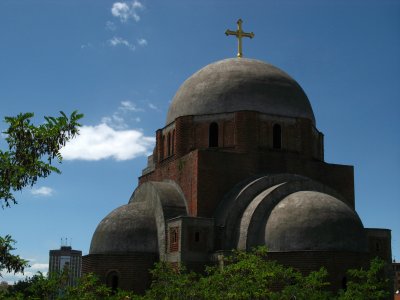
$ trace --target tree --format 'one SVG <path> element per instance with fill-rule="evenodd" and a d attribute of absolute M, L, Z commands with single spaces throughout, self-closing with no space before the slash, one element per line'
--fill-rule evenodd
<path fill-rule="evenodd" d="M 21 190 L 27 186 L 33 186 L 39 178 L 44 178 L 48 176 L 53 172 L 60 173 L 60 170 L 52 165 L 55 159 L 60 163 L 62 159 L 60 150 L 67 142 L 78 134 L 80 125 L 78 121 L 84 116 L 74 111 L 69 118 L 62 111 L 60 117 L 44 117 L 45 121 L 42 125 L 36 126 L 31 123 L 31 119 L 34 117 L 34 113 L 28 113 L 20 114 L 15 117 L 5 117 L 5 121 L 9 126 L 7 130 L 2 133 L 6 135 L 5 141 L 8 143 L 8 150 L 4 151 L 0 150 L 0 201 L 3 208 L 17 203 L 13 193 Z M 22 272 L 29 263 L 16 255 L 11 254 L 15 242 L 8 234 L 4 238 L 0 236 L 0 273 L 4 268 L 9 272 Z"/>
<path fill-rule="evenodd" d="M 341 291 L 339 296 L 339 300 L 371 300 L 388 299 L 390 295 L 389 291 L 390 289 L 389 280 L 385 276 L 384 271 L 385 267 L 385 263 L 381 258 L 376 258 L 371 261 L 369 269 L 352 269 L 348 271 L 349 280 L 347 284 L 347 288 L 345 291 Z"/>
<path fill-rule="evenodd" d="M 261 299 L 280 300 L 284 299 L 291 300 L 322 300 L 335 299 L 342 300 L 387 299 L 389 295 L 387 281 L 383 275 L 385 262 L 377 258 L 372 261 L 369 269 L 349 270 L 349 280 L 347 290 L 336 293 L 329 291 L 328 274 L 327 270 L 323 268 L 305 275 L 292 268 L 283 266 L 266 258 L 268 254 L 265 247 L 260 247 L 250 252 L 235 251 L 224 259 L 224 266 L 207 267 L 207 272 L 203 275 L 187 272 L 185 268 L 162 262 L 158 263 L 152 272 L 153 282 L 150 288 L 143 297 L 143 299 Z"/>
<path fill-rule="evenodd" d="M 67 287 L 65 283 L 64 274 L 57 275 L 47 278 L 40 273 L 17 284 L 8 288 L 8 293 L 0 295 L 0 299 L 45 299 L 50 295 L 57 300 L 93 299 L 104 300 L 119 300 L 188 299 L 204 300 L 213 299 L 258 299 L 281 300 L 344 300 L 385 299 L 389 297 L 387 281 L 382 277 L 385 264 L 382 260 L 376 259 L 372 261 L 369 269 L 349 270 L 350 279 L 347 290 L 334 293 L 327 290 L 330 284 L 326 281 L 328 273 L 324 268 L 305 275 L 291 268 L 285 267 L 267 259 L 265 247 L 260 247 L 251 252 L 234 251 L 231 255 L 226 258 L 223 266 L 208 267 L 206 274 L 198 274 L 187 271 L 184 267 L 174 266 L 169 263 L 163 262 L 157 263 L 152 271 L 153 283 L 144 295 L 136 295 L 132 292 L 119 290 L 113 293 L 111 289 L 100 282 L 94 274 L 87 274 L 83 276 L 75 287 Z"/>
<path fill-rule="evenodd" d="M 267 259 L 267 252 L 265 247 L 260 247 L 250 252 L 238 251 L 233 251 L 231 255 L 225 258 L 223 267 L 219 266 L 208 267 L 205 275 L 188 272 L 182 267 L 174 267 L 167 263 L 163 262 L 158 263 L 152 273 L 154 280 L 144 299 L 308 299 L 332 299 L 332 294 L 326 290 L 327 284 L 327 271 L 323 268 L 306 276 L 291 268 L 285 267 L 273 261 Z"/>
<path fill-rule="evenodd" d="M 0 236 L 0 271 L 4 269 L 8 272 L 12 272 L 13 271 L 15 273 L 19 272 L 23 272 L 24 268 L 28 265 L 28 261 L 25 260 L 16 255 L 11 254 L 11 250 L 12 251 L 16 249 L 12 246 L 16 243 L 15 242 L 11 237 L 10 235 L 6 235 L 4 238 Z"/>
<path fill-rule="evenodd" d="M 19 281 L 13 286 L 8 287 L 8 291 L 6 293 L 0 294 L 0 299 L 26 300 L 43 299 L 68 300 L 123 300 L 137 300 L 141 299 L 140 297 L 131 292 L 119 290 L 113 293 L 111 289 L 100 282 L 98 278 L 92 274 L 86 274 L 79 279 L 77 286 L 67 286 L 66 283 L 68 276 L 67 272 L 59 274 L 53 273 L 50 277 L 46 277 L 41 273 L 39 272 L 32 277 Z"/>
<path fill-rule="evenodd" d="M 21 190 L 28 185 L 32 186 L 37 182 L 38 178 L 44 178 L 48 176 L 53 172 L 60 173 L 60 170 L 52 165 L 53 160 L 57 159 L 60 164 L 62 157 L 59 151 L 67 142 L 78 134 L 80 125 L 77 121 L 84 116 L 74 111 L 69 118 L 62 111 L 60 116 L 56 118 L 52 117 L 45 117 L 45 123 L 38 126 L 31 124 L 31 119 L 35 114 L 29 113 L 20 114 L 16 117 L 5 117 L 5 122 L 9 124 L 8 129 L 4 132 L 8 146 L 8 151 L 0 151 L 0 198 L 3 202 L 1 205 L 10 206 L 10 203 L 17 203 L 13 192 Z"/>
<path fill-rule="evenodd" d="M 167 262 L 162 261 L 154 265 L 154 269 L 150 271 L 154 280 L 151 286 L 147 291 L 143 299 L 166 299 L 164 300 L 173 299 L 190 299 L 199 299 L 198 283 L 199 275 L 192 272 L 188 272 L 184 266 L 176 267 Z"/>
<path fill-rule="evenodd" d="M 28 277 L 23 280 L 18 281 L 17 283 L 8 287 L 8 291 L 4 294 L 2 299 L 25 299 L 48 299 L 52 296 L 57 294 L 61 285 L 62 279 L 62 275 L 57 274 L 53 276 L 49 277 L 44 276 L 40 271 L 38 273 L 29 278 Z"/>

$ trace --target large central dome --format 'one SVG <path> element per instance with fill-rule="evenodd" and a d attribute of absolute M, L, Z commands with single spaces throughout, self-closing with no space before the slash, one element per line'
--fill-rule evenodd
<path fill-rule="evenodd" d="M 167 117 L 167 124 L 173 122 L 177 117 L 191 115 L 198 115 L 241 111 L 245 110 L 290 117 L 299 117 L 309 119 L 315 124 L 315 118 L 309 100 L 300 85 L 285 72 L 271 65 L 258 60 L 242 58 L 233 58 L 219 61 L 206 66 L 187 79 L 178 90 L 170 106 Z"/>

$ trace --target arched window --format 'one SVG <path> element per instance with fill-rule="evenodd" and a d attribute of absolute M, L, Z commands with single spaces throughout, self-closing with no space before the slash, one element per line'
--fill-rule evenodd
<path fill-rule="evenodd" d="M 282 147 L 282 133 L 281 126 L 279 124 L 275 124 L 273 127 L 273 148 L 276 149 L 281 149 Z"/>
<path fill-rule="evenodd" d="M 117 291 L 119 284 L 119 277 L 117 272 L 116 271 L 112 271 L 107 274 L 107 286 L 110 287 L 113 293 Z"/>
<path fill-rule="evenodd" d="M 218 124 L 214 122 L 210 124 L 209 131 L 209 147 L 218 147 Z"/>
<path fill-rule="evenodd" d="M 348 278 L 344 277 L 342 279 L 342 288 L 345 292 L 347 289 L 347 279 Z"/>
<path fill-rule="evenodd" d="M 171 135 L 172 134 L 168 133 L 167 138 L 167 156 L 170 156 L 171 154 Z"/>
<path fill-rule="evenodd" d="M 165 137 L 163 134 L 161 137 L 160 155 L 160 160 L 164 159 L 165 153 Z"/>
<path fill-rule="evenodd" d="M 174 148 L 175 145 L 175 130 L 173 130 L 172 135 L 172 139 L 171 146 L 172 150 L 171 148 L 171 153 L 173 156 L 175 149 L 174 150 L 175 146 Z"/>

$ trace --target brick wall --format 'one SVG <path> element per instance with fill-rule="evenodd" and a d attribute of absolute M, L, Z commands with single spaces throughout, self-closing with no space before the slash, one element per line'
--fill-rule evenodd
<path fill-rule="evenodd" d="M 156 144 L 157 162 L 161 161 L 169 156 L 168 145 L 169 135 L 174 135 L 175 137 L 172 147 L 175 149 L 176 159 L 195 149 L 203 149 L 209 147 L 209 130 L 212 123 L 218 124 L 218 147 L 233 148 L 237 151 L 241 152 L 259 148 L 262 149 L 272 149 L 272 128 L 275 124 L 279 124 L 282 129 L 282 149 L 286 151 L 297 153 L 309 159 L 323 160 L 323 135 L 314 126 L 310 120 L 306 119 L 267 115 L 252 111 L 240 111 L 236 113 L 195 116 L 186 116 L 180 117 L 166 127 L 157 131 L 156 136 Z"/>
<path fill-rule="evenodd" d="M 322 267 L 326 268 L 329 274 L 327 280 L 331 283 L 330 288 L 331 290 L 336 291 L 342 288 L 344 283 L 347 279 L 346 273 L 348 269 L 368 268 L 370 259 L 368 254 L 349 252 L 323 251 L 295 251 L 293 252 L 268 252 L 268 258 L 276 261 L 283 265 L 292 267 L 299 270 L 304 274 L 307 274 L 314 270 L 318 270 Z"/>
<path fill-rule="evenodd" d="M 302 160 L 278 151 L 277 152 L 263 153 L 258 152 L 242 154 L 238 153 L 229 153 L 218 151 L 204 150 L 198 152 L 198 193 L 197 198 L 198 216 L 211 217 L 216 207 L 223 197 L 234 185 L 247 178 L 256 175 L 270 173 L 287 173 L 303 175 L 327 185 L 341 193 L 347 199 L 349 204 L 354 207 L 353 167 L 347 166 L 332 165 L 321 162 Z"/>
<path fill-rule="evenodd" d="M 99 278 L 102 283 L 107 284 L 107 275 L 111 272 L 116 272 L 118 275 L 118 287 L 125 290 L 133 290 L 138 293 L 144 293 L 145 289 L 149 287 L 151 280 L 149 269 L 153 268 L 154 264 L 158 259 L 158 255 L 153 253 L 132 253 L 128 254 L 109 254 L 105 255 L 99 254 L 90 254 L 82 257 L 82 274 L 95 273 Z"/>
<path fill-rule="evenodd" d="M 322 161 L 323 155 L 323 135 L 317 131 L 309 120 L 269 116 L 254 112 L 243 111 L 229 114 L 198 116 L 188 116 L 177 118 L 175 123 L 162 130 L 157 131 L 157 142 L 156 151 L 160 157 L 156 164 L 156 170 L 139 178 L 139 184 L 149 181 L 161 181 L 167 179 L 173 180 L 179 184 L 187 200 L 190 215 L 208 217 L 212 216 L 215 207 L 225 194 L 236 184 L 250 176 L 268 173 L 288 173 L 304 175 L 327 185 L 341 193 L 347 200 L 350 206 L 354 208 L 354 190 L 353 167 L 340 165 L 327 164 Z M 218 148 L 208 148 L 209 126 L 213 120 L 219 125 Z M 272 126 L 278 122 L 282 127 L 282 149 L 272 149 Z M 171 132 L 175 129 L 174 153 L 166 158 L 165 141 L 164 135 Z"/>
<path fill-rule="evenodd" d="M 172 180 L 179 184 L 184 194 L 188 206 L 189 214 L 193 215 L 197 215 L 197 184 L 198 156 L 197 151 L 194 151 L 176 160 L 175 156 L 168 160 L 165 160 L 159 163 L 157 168 L 152 172 L 142 176 L 139 179 L 139 185 L 145 182 L 152 181 L 162 181 L 167 179 Z"/>
<path fill-rule="evenodd" d="M 290 173 L 304 175 L 321 182 L 335 189 L 347 199 L 350 206 L 354 207 L 353 167 L 328 164 L 322 163 L 323 153 L 323 136 L 313 125 L 309 120 L 266 115 L 250 111 L 242 111 L 234 113 L 199 116 L 186 116 L 177 118 L 175 122 L 162 129 L 157 131 L 156 158 L 156 169 L 152 172 L 143 176 L 139 180 L 139 184 L 150 180 L 159 181 L 167 179 L 173 180 L 179 184 L 188 202 L 189 215 L 210 217 L 214 209 L 225 193 L 229 191 L 234 185 L 250 176 L 268 173 Z M 282 128 L 282 149 L 272 149 L 272 128 L 274 124 L 280 124 Z M 218 123 L 218 148 L 208 148 L 209 138 L 209 127 L 212 122 Z M 175 134 L 173 149 L 169 156 L 166 147 L 168 134 Z"/>
<path fill-rule="evenodd" d="M 220 149 L 208 149 L 204 150 L 196 150 L 181 158 L 168 160 L 160 163 L 157 169 L 139 178 L 139 184 L 149 181 L 161 181 L 165 179 L 171 179 L 179 184 L 188 202 L 189 214 L 195 216 L 211 217 L 216 206 L 226 193 L 235 185 L 246 178 L 260 174 L 275 173 L 287 173 L 303 175 L 327 185 L 336 190 L 345 197 L 349 205 L 354 208 L 354 192 L 353 167 L 351 166 L 329 164 L 312 160 L 301 159 L 297 156 L 281 151 L 237 153 Z"/>

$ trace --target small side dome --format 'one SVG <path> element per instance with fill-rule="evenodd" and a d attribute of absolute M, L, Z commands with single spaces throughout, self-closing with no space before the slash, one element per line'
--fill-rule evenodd
<path fill-rule="evenodd" d="M 310 191 L 301 191 L 292 194 L 280 201 L 272 211 L 266 225 L 265 236 L 265 241 L 267 248 L 271 251 L 290 251 L 313 250 L 326 251 L 330 250 L 339 251 L 367 252 L 367 242 L 364 228 L 358 215 L 349 207 L 341 201 L 329 195 L 318 192 Z"/>
<path fill-rule="evenodd" d="M 113 211 L 102 220 L 97 227 L 92 238 L 89 254 L 116 254 L 134 252 L 158 253 L 157 236 L 157 229 L 154 217 L 150 210 L 146 207 L 147 203 L 142 203 L 138 202 L 121 206 Z"/>
<path fill-rule="evenodd" d="M 181 116 L 211 114 L 241 111 L 255 111 L 268 114 L 292 117 L 299 117 L 309 119 L 315 126 L 315 120 L 311 105 L 304 91 L 296 81 L 283 71 L 271 65 L 258 60 L 242 58 L 233 58 L 215 62 L 204 67 L 187 79 L 178 90 L 169 108 L 166 123 L 170 123 Z"/>

